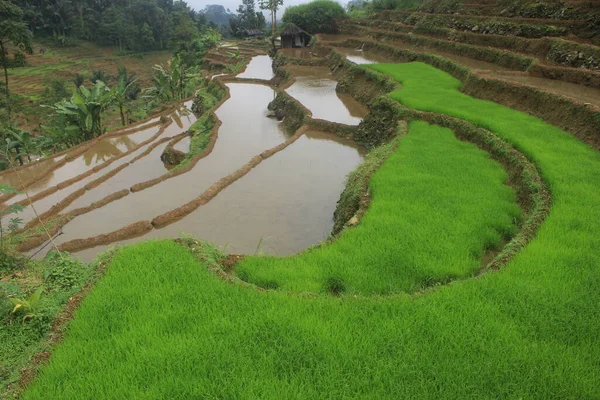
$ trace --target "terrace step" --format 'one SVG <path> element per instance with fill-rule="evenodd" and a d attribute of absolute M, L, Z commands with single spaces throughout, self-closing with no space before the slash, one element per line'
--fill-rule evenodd
<path fill-rule="evenodd" d="M 482 16 L 459 14 L 440 14 L 405 11 L 385 11 L 375 16 L 376 20 L 401 22 L 407 25 L 427 25 L 431 27 L 443 27 L 456 29 L 462 31 L 470 31 L 485 34 L 497 34 L 509 36 L 517 36 L 530 38 L 575 36 L 577 40 L 586 43 L 600 44 L 600 41 L 590 28 L 588 21 L 580 20 L 553 20 L 529 18 L 517 18 Z"/>
<path fill-rule="evenodd" d="M 436 38 L 432 38 L 428 36 L 396 32 L 392 32 L 381 29 L 369 28 L 358 26 L 350 26 L 349 30 L 373 37 L 379 40 L 391 39 L 397 41 L 408 43 L 413 46 L 427 48 L 431 47 L 442 52 L 455 54 L 459 56 L 472 58 L 478 60 L 496 64 L 504 68 L 524 71 L 528 69 L 536 60 L 530 56 L 509 51 Z"/>
<path fill-rule="evenodd" d="M 514 36 L 509 36 L 490 34 L 480 34 L 447 28 L 432 27 L 418 24 L 413 26 L 400 23 L 375 20 L 354 21 L 354 24 L 366 27 L 376 28 L 381 31 L 412 33 L 412 32 L 431 37 L 475 45 L 491 47 L 520 53 L 542 59 L 547 62 L 563 66 L 596 70 L 600 70 L 600 46 L 596 46 L 558 38 L 545 38 L 533 39 Z"/>
<path fill-rule="evenodd" d="M 498 80 L 507 81 L 518 86 L 534 87 L 538 92 L 551 94 L 565 98 L 570 101 L 590 105 L 600 110 L 600 81 L 594 81 L 595 87 L 590 87 L 565 81 L 556 80 L 547 78 L 549 72 L 540 67 L 534 67 L 530 73 L 525 72 L 513 71 L 499 68 L 495 70 L 492 68 L 471 68 L 477 76 Z M 381 41 L 367 40 L 363 37 L 359 37 L 337 44 L 347 47 L 359 47 L 363 45 L 366 51 L 374 51 L 379 54 L 385 53 L 385 48 L 392 50 L 409 51 L 418 54 L 431 54 L 453 62 L 459 65 L 468 66 L 469 60 L 467 57 L 462 57 L 451 54 L 444 55 L 437 51 L 425 48 L 410 49 L 390 43 L 382 43 Z M 375 49 L 382 46 L 386 47 L 380 51 Z M 390 62 L 395 62 L 394 58 L 390 56 Z M 562 70 L 557 67 L 553 70 Z M 483 62 L 470 59 L 479 63 Z M 595 74 L 597 75 L 600 80 L 600 74 Z"/>

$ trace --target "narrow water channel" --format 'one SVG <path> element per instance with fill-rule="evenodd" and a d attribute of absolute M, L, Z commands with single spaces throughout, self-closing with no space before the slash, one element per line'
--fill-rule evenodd
<path fill-rule="evenodd" d="M 362 162 L 364 151 L 351 141 L 339 138 L 331 134 L 317 131 L 309 131 L 290 146 L 261 163 L 244 177 L 222 191 L 218 196 L 183 219 L 162 229 L 155 229 L 144 236 L 121 242 L 127 244 L 143 241 L 152 238 L 168 238 L 179 237 L 185 233 L 225 248 L 225 252 L 239 254 L 253 254 L 257 252 L 281 255 L 297 253 L 328 238 L 333 225 L 333 214 L 345 183 L 345 177 Z M 110 245 L 81 251 L 76 255 L 85 260 L 94 259 L 97 253 L 108 249 Z"/>
<path fill-rule="evenodd" d="M 358 125 L 368 112 L 367 108 L 355 100 L 348 94 L 338 94 L 336 91 L 337 82 L 332 78 L 330 70 L 326 67 L 292 66 L 285 67 L 297 81 L 285 91 L 301 103 L 311 111 L 313 118 L 351 125 Z"/>
<path fill-rule="evenodd" d="M 222 122 L 215 147 L 209 155 L 199 161 L 191 171 L 164 181 L 148 189 L 130 194 L 101 208 L 77 217 L 63 228 L 64 234 L 57 239 L 58 244 L 78 238 L 85 238 L 114 231 L 135 222 L 148 220 L 188 202 L 199 196 L 214 183 L 237 170 L 258 154 L 285 141 L 287 137 L 283 132 L 278 122 L 265 117 L 266 106 L 274 98 L 274 91 L 268 86 L 235 83 L 229 85 L 231 96 L 215 113 Z M 125 187 L 150 179 L 145 170 L 141 170 L 129 181 L 125 182 Z M 128 177 L 136 163 L 122 171 L 127 171 Z M 101 197 L 109 195 L 112 190 L 104 190 Z M 156 163 L 162 162 L 157 158 Z"/>

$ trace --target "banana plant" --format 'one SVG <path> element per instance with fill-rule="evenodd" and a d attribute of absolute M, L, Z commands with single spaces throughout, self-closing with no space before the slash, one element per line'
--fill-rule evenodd
<path fill-rule="evenodd" d="M 111 91 L 101 80 L 96 82 L 90 91 L 83 85 L 73 92 L 71 99 L 62 101 L 50 107 L 56 112 L 54 113 L 64 117 L 68 125 L 73 125 L 77 126 L 84 140 L 90 140 L 100 135 L 104 132 L 102 124 L 102 115 L 111 104 L 114 99 L 114 91 Z"/>
<path fill-rule="evenodd" d="M 183 100 L 191 94 L 188 89 L 188 84 L 195 75 L 191 73 L 182 60 L 181 57 L 177 56 L 170 60 L 166 67 L 162 65 L 155 65 L 153 68 L 155 72 L 152 77 L 154 83 L 153 87 L 146 89 L 146 95 L 145 97 L 168 102 L 178 100 Z"/>
<path fill-rule="evenodd" d="M 21 298 L 8 298 L 13 303 L 14 307 L 11 313 L 14 315 L 21 313 L 26 314 L 23 316 L 22 323 L 23 323 L 27 320 L 32 318 L 35 316 L 34 312 L 38 305 L 43 291 L 43 287 L 39 287 L 34 293 L 27 298 L 19 299 Z"/>
<path fill-rule="evenodd" d="M 8 134 L 9 142 L 9 147 L 15 149 L 18 157 L 23 165 L 22 159 L 23 155 L 27 157 L 29 162 L 31 162 L 31 154 L 35 152 L 36 148 L 33 138 L 30 133 L 19 129 L 14 127 L 5 130 Z"/>

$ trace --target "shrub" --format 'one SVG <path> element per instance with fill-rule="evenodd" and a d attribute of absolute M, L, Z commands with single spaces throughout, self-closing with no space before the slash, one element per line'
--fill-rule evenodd
<path fill-rule="evenodd" d="M 68 253 L 64 252 L 60 254 L 56 252 L 50 252 L 46 257 L 46 262 L 44 270 L 44 276 L 46 284 L 49 289 L 60 290 L 64 290 L 81 287 L 89 278 L 90 270 L 87 266 L 76 259 L 72 258 Z"/>
<path fill-rule="evenodd" d="M 332 276 L 327 279 L 324 287 L 325 291 L 335 296 L 338 296 L 344 293 L 346 289 L 345 281 L 339 276 Z"/>
<path fill-rule="evenodd" d="M 379 12 L 385 10 L 406 10 L 415 9 L 421 5 L 421 0 L 374 0 L 369 4 L 369 8 L 374 12 Z"/>
<path fill-rule="evenodd" d="M 347 18 L 344 8 L 339 4 L 333 1 L 327 0 L 316 0 L 310 3 L 287 8 L 283 17 L 283 22 L 292 23 L 313 34 L 320 33 L 339 33 L 338 21 Z"/>

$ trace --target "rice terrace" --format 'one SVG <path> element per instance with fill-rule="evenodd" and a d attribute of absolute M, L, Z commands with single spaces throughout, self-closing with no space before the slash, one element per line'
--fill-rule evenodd
<path fill-rule="evenodd" d="M 347 1 L 239 0 L 238 8 L 196 0 L 0 0 L 0 398 L 56 399 L 600 399 L 600 0 L 357 0 Z"/>

